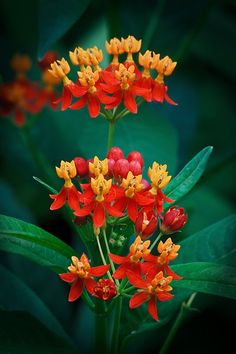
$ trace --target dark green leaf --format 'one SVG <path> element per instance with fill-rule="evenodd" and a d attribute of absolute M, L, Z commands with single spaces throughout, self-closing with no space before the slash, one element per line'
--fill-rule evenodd
<path fill-rule="evenodd" d="M 33 179 L 42 185 L 52 193 L 53 193 L 55 194 L 59 192 L 52 187 L 46 183 L 41 180 L 40 178 L 33 176 Z"/>
<path fill-rule="evenodd" d="M 172 267 L 175 272 L 183 277 L 183 279 L 179 281 L 176 281 L 173 283 L 173 287 L 185 288 L 191 290 L 195 292 L 200 292 L 236 299 L 236 268 L 220 264 L 203 262 L 195 262 L 189 263 L 176 265 Z"/>
<path fill-rule="evenodd" d="M 37 320 L 29 314 L 19 311 L 0 311 L 0 353 L 9 354 L 49 354 L 74 354 L 78 352 L 65 341 L 51 332 Z"/>
<path fill-rule="evenodd" d="M 177 264 L 192 262 L 197 262 L 216 261 L 222 263 L 226 265 L 236 266 L 236 236 L 235 238 L 236 230 L 236 215 L 232 215 L 188 237 L 181 242 L 181 248 L 178 256 L 175 261 L 176 265 Z"/>
<path fill-rule="evenodd" d="M 175 178 L 174 177 L 165 189 L 164 188 L 164 193 L 170 198 L 176 201 L 180 199 L 191 190 L 200 178 L 204 171 L 206 164 L 211 153 L 213 149 L 212 147 L 206 147 L 197 154 L 179 173 Z"/>
<path fill-rule="evenodd" d="M 89 4 L 89 0 L 61 0 L 57 1 L 53 0 L 49 1 L 45 0 L 40 0 L 38 5 L 39 17 L 39 47 L 38 49 L 39 57 L 42 57 L 48 49 L 50 49 L 53 44 L 68 31 L 75 22 L 79 19 L 86 9 Z"/>
<path fill-rule="evenodd" d="M 33 225 L 11 217 L 0 215 L 0 249 L 22 255 L 41 265 L 48 267 L 52 270 L 58 272 L 66 271 L 65 270 L 70 262 L 70 257 L 76 253 L 73 249 L 63 242 L 49 233 L 40 228 Z"/>
<path fill-rule="evenodd" d="M 54 315 L 50 311 L 45 304 L 31 288 L 26 285 L 23 281 L 7 269 L 0 265 L 1 281 L 2 290 L 0 293 L 0 303 L 3 308 L 9 310 L 18 310 L 30 312 L 33 315 L 39 320 L 47 327 L 57 334 L 63 337 L 68 339 L 68 336 Z"/>

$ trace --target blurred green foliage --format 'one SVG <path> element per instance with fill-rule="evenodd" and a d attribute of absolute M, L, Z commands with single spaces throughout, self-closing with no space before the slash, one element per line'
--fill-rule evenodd
<path fill-rule="evenodd" d="M 74 0 L 42 1 L 11 1 L 2 0 L 0 5 L 1 29 L 0 40 L 2 51 L 0 66 L 1 80 L 6 81 L 13 78 L 8 63 L 14 53 L 28 53 L 34 62 L 31 78 L 38 81 L 37 59 L 42 56 L 46 49 L 55 49 L 61 56 L 68 57 L 68 51 L 79 45 L 87 47 L 96 45 L 104 49 L 104 41 L 114 36 L 119 37 L 131 34 L 144 40 L 143 47 L 177 59 L 179 64 L 168 82 L 170 96 L 180 104 L 176 107 L 156 104 L 144 104 L 137 116 L 129 115 L 118 123 L 114 142 L 123 148 L 126 154 L 136 149 L 143 153 L 145 160 L 145 171 L 154 159 L 162 163 L 167 163 L 169 172 L 173 176 L 202 148 L 211 145 L 214 149 L 205 173 L 196 187 L 179 202 L 189 213 L 189 222 L 178 239 L 184 238 L 234 213 L 236 191 L 234 183 L 236 164 L 235 133 L 236 129 L 235 108 L 236 51 L 235 47 L 236 27 L 235 17 L 236 11 L 235 2 L 231 0 L 220 1 L 204 0 L 196 2 L 184 0 L 179 1 L 163 0 L 146 2 L 142 0 L 132 1 L 78 1 Z M 48 192 L 33 180 L 33 174 L 47 181 L 42 170 L 32 161 L 32 156 L 23 141 L 21 132 L 7 119 L 1 119 L 0 140 L 0 196 L 0 212 L 41 226 L 75 247 L 82 247 L 60 213 L 50 213 Z M 104 158 L 106 149 L 107 124 L 100 118 L 90 119 L 86 110 L 58 112 L 46 108 L 39 116 L 32 130 L 33 141 L 47 157 L 50 166 L 57 165 L 61 159 L 69 160 L 76 156 L 92 157 L 95 153 Z M 66 331 L 79 343 L 77 327 L 84 331 L 80 319 L 85 310 L 81 304 L 67 305 L 64 285 L 55 280 L 55 276 L 19 256 L 8 256 L 2 252 L 1 263 L 17 276 L 38 295 L 56 318 L 60 319 Z M 203 310 L 202 320 L 214 329 L 215 313 L 219 313 L 219 326 L 228 343 L 230 336 L 224 330 L 230 322 L 235 311 L 235 303 L 222 299 L 220 305 L 225 311 L 219 310 L 219 299 L 198 296 L 195 303 Z M 0 323 L 7 323 L 2 340 L 19 342 L 16 332 L 12 338 L 5 336 L 13 321 L 19 327 L 26 325 L 26 319 L 33 322 L 34 332 L 45 331 L 27 315 L 1 312 Z M 193 332 L 187 324 L 190 339 L 180 344 L 177 340 L 175 353 L 187 353 L 192 339 L 197 337 L 200 342 L 204 335 L 194 324 L 194 318 L 190 318 Z M 201 353 L 208 352 L 215 346 L 215 353 L 220 353 L 224 342 L 213 337 L 209 329 L 209 339 Z M 156 352 L 161 343 L 152 329 L 147 346 L 149 353 Z M 23 310 L 35 315 L 34 307 L 10 306 L 14 300 L 9 299 L 8 305 L 3 301 L 0 305 L 9 310 Z M 45 337 L 54 349 L 57 345 L 54 336 L 45 332 Z M 11 276 L 2 276 L 1 293 L 11 280 Z M 169 329 L 168 324 L 161 329 L 160 336 L 164 337 Z M 18 293 L 22 286 L 16 280 L 14 293 Z M 134 342 L 141 347 L 143 339 L 136 336 Z M 209 302 L 213 312 L 203 312 Z M 53 284 L 53 289 L 48 285 L 45 294 L 45 280 Z M 9 353 L 21 353 L 18 349 L 11 347 Z M 89 327 L 90 314 L 86 312 L 86 323 Z M 22 353 L 32 353 L 29 348 L 23 347 Z M 56 178 L 53 187 L 58 188 L 61 184 Z M 214 230 L 216 241 L 222 233 Z M 197 353 L 197 349 L 191 347 L 191 353 Z M 55 296 L 59 293 L 62 298 L 55 300 Z M 65 347 L 65 353 L 74 351 Z M 135 345 L 131 343 L 127 353 Z M 108 55 L 104 61 L 108 64 Z M 66 317 L 70 311 L 71 318 Z"/>

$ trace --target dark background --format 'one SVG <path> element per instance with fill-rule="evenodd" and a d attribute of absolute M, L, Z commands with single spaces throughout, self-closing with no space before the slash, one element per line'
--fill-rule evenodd
<path fill-rule="evenodd" d="M 3 1 L 0 6 L 1 32 L 0 39 L 1 45 L 0 68 L 2 82 L 13 79 L 8 63 L 14 53 L 29 53 L 34 64 L 30 75 L 33 80 L 39 80 L 38 59 L 49 48 L 68 58 L 68 51 L 79 45 L 86 47 L 96 45 L 104 49 L 104 41 L 114 36 L 118 37 L 132 35 L 143 39 L 143 49 L 149 49 L 177 60 L 178 64 L 172 76 L 166 80 L 170 96 L 180 104 L 176 107 L 152 104 L 143 106 L 137 117 L 130 115 L 118 124 L 115 141 L 127 153 L 134 149 L 144 153 L 146 170 L 150 161 L 156 160 L 168 164 L 170 174 L 174 175 L 199 151 L 206 146 L 212 145 L 214 149 L 205 173 L 196 187 L 180 204 L 185 207 L 189 215 L 189 221 L 179 239 L 185 237 L 235 212 L 235 141 L 236 123 L 235 116 L 236 42 L 235 1 L 229 1 L 134 1 L 31 1 Z M 69 226 L 59 214 L 49 212 L 50 200 L 46 191 L 31 178 L 35 175 L 45 180 L 43 173 L 34 162 L 18 128 L 13 125 L 9 119 L 1 119 L 0 140 L 0 176 L 1 213 L 19 218 L 38 225 L 76 247 L 80 246 Z M 105 156 L 107 127 L 100 117 L 92 121 L 86 111 L 76 111 L 54 112 L 49 109 L 44 109 L 32 130 L 33 141 L 47 157 L 51 166 L 58 165 L 61 159 L 68 160 L 80 155 L 89 158 L 95 154 Z M 173 353 L 223 353 L 233 341 L 232 329 L 235 324 L 235 301 L 207 295 L 198 295 L 194 304 L 200 311 L 193 314 L 186 321 L 173 344 Z M 7 256 L 1 252 L 2 263 L 38 294 L 58 319 L 63 321 L 64 328 L 70 334 L 70 325 L 76 306 L 68 304 L 65 299 L 67 290 L 53 275 L 18 256 Z M 5 282 L 1 286 L 2 309 L 24 309 L 19 298 L 9 302 L 10 285 L 4 276 Z M 160 342 L 154 331 L 147 344 L 149 352 L 156 352 Z M 165 337 L 170 328 L 168 324 L 160 330 L 161 338 Z M 55 178 L 55 188 L 61 183 Z M 29 307 L 28 311 L 35 314 Z"/>

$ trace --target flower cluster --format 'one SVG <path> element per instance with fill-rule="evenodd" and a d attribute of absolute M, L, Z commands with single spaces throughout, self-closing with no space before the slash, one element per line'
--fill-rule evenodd
<path fill-rule="evenodd" d="M 85 289 L 93 296 L 106 301 L 111 299 L 116 296 L 121 296 L 131 291 L 129 305 L 131 309 L 141 306 L 144 302 L 148 302 L 148 312 L 154 320 L 158 320 L 158 316 L 156 304 L 157 301 L 167 301 L 174 296 L 169 292 L 173 289 L 170 285 L 172 280 L 179 280 L 182 278 L 173 272 L 170 268 L 168 264 L 177 257 L 180 246 L 173 243 L 170 237 L 163 243 L 161 240 L 157 246 L 158 256 L 151 255 L 150 241 L 142 241 L 141 237 L 137 236 L 134 242 L 130 246 L 128 256 L 121 256 L 109 253 L 110 262 L 118 264 L 118 267 L 111 276 L 109 269 L 111 265 L 103 264 L 92 268 L 86 255 L 82 254 L 81 258 L 74 256 L 72 258 L 72 263 L 68 268 L 69 272 L 63 273 L 59 275 L 62 280 L 71 284 L 68 300 L 73 301 L 77 300 Z M 123 288 L 120 283 L 115 283 L 119 279 L 127 279 Z M 97 282 L 94 278 L 102 276 L 107 273 L 110 278 L 100 278 Z M 133 286 L 127 289 L 128 282 Z"/>
<path fill-rule="evenodd" d="M 173 201 L 164 194 L 163 190 L 167 185 L 172 177 L 168 175 L 167 166 L 154 162 L 148 170 L 149 182 L 143 178 L 142 171 L 144 163 L 142 155 L 138 152 L 132 152 L 125 158 L 122 150 L 117 147 L 113 147 L 109 151 L 105 159 L 101 160 L 96 156 L 92 159 L 88 161 L 79 156 L 70 162 L 61 161 L 60 167 L 56 167 L 57 176 L 65 180 L 64 185 L 58 194 L 49 195 L 54 201 L 49 209 L 54 210 L 61 208 L 67 200 L 69 205 L 77 217 L 83 217 L 91 215 L 95 229 L 98 229 L 105 225 L 107 217 L 111 216 L 118 218 L 126 214 L 132 222 L 136 223 L 136 228 L 138 232 L 143 238 L 147 238 L 153 232 L 158 220 L 162 218 L 163 206 L 164 202 L 172 203 Z M 172 233 L 169 231 L 178 229 L 182 227 L 186 221 L 183 210 L 181 218 L 179 215 L 181 209 L 172 206 L 169 213 L 165 216 L 162 228 L 163 233 Z M 80 183 L 79 191 L 71 180 L 77 177 L 79 181 L 83 178 L 87 183 Z M 170 225 L 175 224 L 176 216 L 178 220 L 176 227 Z M 164 226 L 167 221 L 168 227 Z"/>
<path fill-rule="evenodd" d="M 41 71 L 41 82 L 34 82 L 27 78 L 27 73 L 30 69 L 32 64 L 30 58 L 26 55 L 20 55 L 18 54 L 13 57 L 11 61 L 11 66 L 15 74 L 14 80 L 0 84 L 0 116 L 4 117 L 9 116 L 14 116 L 14 123 L 19 126 L 24 125 L 26 121 L 26 114 L 38 114 L 46 105 L 50 105 L 52 108 L 56 107 L 56 103 L 53 103 L 57 100 L 58 96 L 55 91 L 55 87 L 59 82 L 56 78 L 51 75 L 48 70 L 51 64 L 58 56 L 53 52 L 48 52 L 38 64 Z"/>
<path fill-rule="evenodd" d="M 130 298 L 129 305 L 132 310 L 147 301 L 149 314 L 156 320 L 158 319 L 156 301 L 170 300 L 174 296 L 169 292 L 173 289 L 170 285 L 172 280 L 181 280 L 180 276 L 174 273 L 168 264 L 177 257 L 180 246 L 174 244 L 170 237 L 158 243 L 156 255 L 150 253 L 162 235 L 168 235 L 181 229 L 188 220 L 183 208 L 172 206 L 164 213 L 163 201 L 174 202 L 164 194 L 163 190 L 172 178 L 168 175 L 167 166 L 154 162 L 148 170 L 149 182 L 142 177 L 144 162 L 142 155 L 136 151 L 130 152 L 126 158 L 123 152 L 119 147 L 113 147 L 108 152 L 107 157 L 101 161 L 97 156 L 87 161 L 81 157 L 77 157 L 70 162 L 61 161 L 60 167 L 56 167 L 57 176 L 65 181 L 60 192 L 50 196 L 53 200 L 50 209 L 55 210 L 60 208 L 67 202 L 77 218 L 84 221 L 76 224 L 81 224 L 92 221 L 94 233 L 91 237 L 97 240 L 100 254 L 102 250 L 100 239 L 106 244 L 106 256 L 101 255 L 104 264 L 92 268 L 90 262 L 84 253 L 79 260 L 76 256 L 72 256 L 72 264 L 68 268 L 69 272 L 60 274 L 61 279 L 72 284 L 69 295 L 69 301 L 75 301 L 82 293 L 85 288 L 90 295 L 107 301 L 116 296 L 121 296 L 127 292 L 138 289 L 136 293 L 128 294 Z M 134 227 L 135 241 L 130 245 L 128 255 L 120 255 L 126 252 L 121 241 L 119 245 L 119 254 L 110 252 L 109 244 L 112 244 L 112 234 L 109 230 L 109 240 L 106 239 L 107 225 L 123 221 L 133 223 Z M 152 245 L 149 239 L 158 228 L 158 224 L 160 233 Z M 125 279 L 125 287 L 120 283 L 120 279 Z M 129 282 L 132 286 L 127 289 L 126 287 Z M 106 276 L 97 280 L 96 277 Z M 74 185 L 79 183 L 79 188 Z M 109 260 L 110 265 L 105 264 Z M 114 264 L 118 265 L 116 269 Z"/>
<path fill-rule="evenodd" d="M 135 98 L 139 97 L 148 102 L 163 102 L 165 99 L 169 104 L 177 105 L 167 94 L 168 89 L 164 82 L 165 76 L 171 75 L 177 63 L 172 61 L 168 56 L 161 58 L 160 55 L 148 50 L 143 54 L 140 53 L 141 45 L 141 41 L 130 35 L 128 37 L 119 39 L 113 38 L 105 43 L 106 50 L 108 54 L 113 56 L 111 63 L 104 69 L 100 68 L 100 64 L 103 59 L 103 52 L 95 46 L 86 50 L 80 47 L 77 47 L 69 53 L 71 63 L 79 68 L 76 80 L 72 80 L 68 76 L 71 70 L 70 66 L 67 60 L 63 58 L 52 63 L 49 72 L 57 79 L 61 80 L 63 84 L 63 90 L 61 98 L 61 109 L 82 109 L 87 103 L 89 114 L 93 119 L 100 114 L 101 103 L 106 111 L 117 107 L 122 103 L 129 112 L 133 113 L 137 113 L 137 103 Z M 133 57 L 134 53 L 138 53 L 138 63 L 136 63 Z M 123 54 L 127 55 L 123 62 L 118 61 Z M 79 98 L 80 99 L 72 103 L 72 98 Z"/>

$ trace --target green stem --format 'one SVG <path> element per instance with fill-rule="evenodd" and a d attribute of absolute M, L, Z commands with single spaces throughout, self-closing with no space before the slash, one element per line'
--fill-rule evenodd
<path fill-rule="evenodd" d="M 185 301 L 181 306 L 179 313 L 167 337 L 159 353 L 160 354 L 165 354 L 167 353 L 172 342 L 175 337 L 177 332 L 190 309 L 193 301 L 197 293 L 193 293 L 190 297 L 186 304 Z"/>
<path fill-rule="evenodd" d="M 118 354 L 119 347 L 119 343 L 120 325 L 121 316 L 122 304 L 122 296 L 117 297 L 117 301 L 115 311 L 115 315 L 113 321 L 113 331 L 112 336 L 111 349 L 110 354 Z"/>
<path fill-rule="evenodd" d="M 101 299 L 97 299 L 96 302 L 95 326 L 95 338 L 94 349 L 94 353 L 101 354 L 107 354 L 108 352 L 108 343 L 107 339 L 108 335 L 107 316 L 104 307 L 105 303 Z"/>
<path fill-rule="evenodd" d="M 99 238 L 99 236 L 96 236 L 97 243 L 99 251 L 103 264 L 105 265 L 107 264 L 102 250 L 101 244 Z M 110 271 L 107 272 L 109 279 L 113 281 L 113 279 L 111 275 Z"/>
<path fill-rule="evenodd" d="M 113 143 L 115 128 L 115 121 L 113 120 L 109 120 L 109 124 L 108 137 L 107 150 L 108 152 L 113 145 Z"/>
<path fill-rule="evenodd" d="M 162 233 L 160 232 L 155 240 L 152 244 L 150 248 L 150 251 L 152 251 L 152 250 L 155 246 L 162 236 Z"/>
<path fill-rule="evenodd" d="M 107 254 L 110 254 L 111 253 L 110 250 L 107 238 L 106 231 L 107 230 L 103 229 L 103 235 L 104 239 L 107 252 Z M 113 262 L 109 257 L 110 266 L 111 264 L 111 269 L 114 274 L 115 271 L 115 267 Z M 115 282 L 118 287 L 120 285 L 118 280 L 116 279 L 115 278 Z"/>

